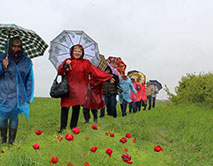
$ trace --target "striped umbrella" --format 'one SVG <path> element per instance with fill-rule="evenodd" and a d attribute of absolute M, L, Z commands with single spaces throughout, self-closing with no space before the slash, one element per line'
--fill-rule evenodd
<path fill-rule="evenodd" d="M 18 37 L 22 40 L 23 49 L 27 57 L 32 58 L 43 55 L 48 46 L 39 35 L 34 32 L 34 31 L 23 28 L 14 24 L 0 24 L 0 53 L 6 54 L 5 53 L 5 47 L 6 43 L 11 39 L 9 38 Z"/>

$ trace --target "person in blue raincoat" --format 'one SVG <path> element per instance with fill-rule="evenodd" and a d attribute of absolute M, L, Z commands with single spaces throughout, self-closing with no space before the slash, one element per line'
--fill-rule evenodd
<path fill-rule="evenodd" d="M 1 139 L 1 143 L 7 143 L 7 132 L 9 127 L 9 145 L 14 143 L 18 127 L 18 114 L 24 113 L 29 119 L 29 114 L 30 110 L 29 107 L 29 103 L 33 101 L 34 82 L 33 75 L 32 63 L 31 59 L 25 56 L 22 45 L 22 42 L 19 37 L 15 37 L 10 39 L 8 49 L 8 57 L 6 56 L 7 52 L 4 54 L 0 54 L 0 123 Z M 6 45 L 4 50 L 7 50 L 7 45 Z"/>
<path fill-rule="evenodd" d="M 130 101 L 131 103 L 130 94 L 131 96 L 131 91 L 133 91 L 136 95 L 137 93 L 137 92 L 132 83 L 129 77 L 125 75 L 125 77 L 124 75 L 120 83 L 118 84 L 122 87 L 122 91 L 123 90 L 121 94 L 119 94 L 119 102 L 121 106 L 122 114 L 123 117 L 127 115 L 126 114 L 127 105 Z"/>

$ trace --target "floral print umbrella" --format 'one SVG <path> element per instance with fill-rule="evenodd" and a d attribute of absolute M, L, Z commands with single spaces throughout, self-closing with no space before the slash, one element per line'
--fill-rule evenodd
<path fill-rule="evenodd" d="M 133 71 L 129 71 L 128 74 L 129 78 L 131 78 L 133 76 L 137 79 L 135 80 L 141 84 L 145 83 L 146 81 L 146 77 L 143 73 L 136 70 L 131 70 Z"/>
<path fill-rule="evenodd" d="M 121 76 L 124 76 L 125 74 L 125 70 L 127 66 L 122 60 L 120 57 L 111 57 L 111 56 L 107 58 L 108 63 L 119 72 Z"/>

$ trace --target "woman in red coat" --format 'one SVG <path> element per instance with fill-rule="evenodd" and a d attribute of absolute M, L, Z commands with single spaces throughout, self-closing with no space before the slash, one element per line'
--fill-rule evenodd
<path fill-rule="evenodd" d="M 80 106 L 84 104 L 86 95 L 87 95 L 88 89 L 89 79 L 89 75 L 100 81 L 105 81 L 111 78 L 113 76 L 110 74 L 108 74 L 102 71 L 90 63 L 89 60 L 83 59 L 84 54 L 84 50 L 82 46 L 80 45 L 74 45 L 70 50 L 70 54 L 71 58 L 66 59 L 58 68 L 58 75 L 64 76 L 66 72 L 68 77 L 69 83 L 69 96 L 61 98 L 61 124 L 59 132 L 60 133 L 66 128 L 67 124 L 68 115 L 69 107 L 72 106 L 72 114 L 70 126 L 71 129 L 76 127 L 78 122 Z"/>

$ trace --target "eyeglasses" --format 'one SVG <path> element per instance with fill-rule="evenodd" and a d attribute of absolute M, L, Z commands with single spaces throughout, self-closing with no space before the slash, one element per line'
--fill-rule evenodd
<path fill-rule="evenodd" d="M 22 48 L 21 47 L 21 45 L 12 45 L 12 47 Z"/>

